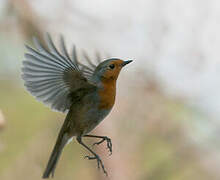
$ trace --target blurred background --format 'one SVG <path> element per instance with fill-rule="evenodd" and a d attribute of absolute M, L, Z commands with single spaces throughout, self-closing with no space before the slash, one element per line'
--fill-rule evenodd
<path fill-rule="evenodd" d="M 60 33 L 64 35 L 69 50 L 75 43 L 79 53 L 83 48 L 94 58 L 96 50 L 105 58 L 110 56 L 125 59 L 134 59 L 133 63 L 126 67 L 121 74 L 118 81 L 116 103 L 112 112 L 92 133 L 111 137 L 113 144 L 113 155 L 109 157 L 105 144 L 94 147 L 95 151 L 100 154 L 109 173 L 108 179 L 97 170 L 96 162 L 86 160 L 82 158 L 89 153 L 74 141 L 65 148 L 57 167 L 54 179 L 123 180 L 216 180 L 220 179 L 219 169 L 220 165 L 220 123 L 219 119 L 220 95 L 220 50 L 220 21 L 219 0 L 208 1 L 204 0 L 138 0 L 134 1 L 120 0 L 83 0 L 0 0 L 0 180 L 31 180 L 40 179 L 49 157 L 65 115 L 52 111 L 41 103 L 36 101 L 25 89 L 21 77 L 21 68 L 25 50 L 24 44 L 32 45 L 32 37 L 35 36 L 42 40 L 45 32 L 50 32 L 57 45 Z M 88 139 L 87 144 L 94 143 Z"/>

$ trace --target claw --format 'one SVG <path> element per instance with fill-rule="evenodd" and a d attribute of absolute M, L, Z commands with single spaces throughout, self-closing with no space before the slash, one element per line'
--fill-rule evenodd
<path fill-rule="evenodd" d="M 97 158 L 93 157 L 86 155 L 88 156 L 83 157 L 86 159 L 91 160 L 95 159 Z"/>
<path fill-rule="evenodd" d="M 89 157 L 88 155 L 84 157 L 88 159 L 88 160 L 92 160 L 96 159 L 97 161 L 97 166 L 99 170 L 100 168 L 100 164 L 101 166 L 101 167 L 103 171 L 103 172 L 107 177 L 108 175 L 108 174 L 106 170 L 105 169 L 104 165 L 102 161 L 99 157 L 98 155 L 90 156 Z"/>
<path fill-rule="evenodd" d="M 98 145 L 105 141 L 105 138 L 102 139 L 102 140 L 93 144 L 93 146 L 96 145 Z"/>
<path fill-rule="evenodd" d="M 96 145 L 98 145 L 104 142 L 105 141 L 107 141 L 107 149 L 108 149 L 110 153 L 109 156 L 112 155 L 112 144 L 111 139 L 105 136 L 106 137 L 102 137 L 104 138 L 100 141 L 93 144 L 93 146 Z"/>

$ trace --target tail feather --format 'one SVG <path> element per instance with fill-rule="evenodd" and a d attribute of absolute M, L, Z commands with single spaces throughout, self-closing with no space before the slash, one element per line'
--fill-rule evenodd
<path fill-rule="evenodd" d="M 65 135 L 58 136 L 57 142 L 56 143 L 52 152 L 46 168 L 45 170 L 42 178 L 49 178 L 50 175 L 54 176 L 54 174 L 57 162 L 58 162 L 59 158 L 64 147 L 68 141 L 69 138 L 68 138 L 67 134 L 63 134 Z"/>

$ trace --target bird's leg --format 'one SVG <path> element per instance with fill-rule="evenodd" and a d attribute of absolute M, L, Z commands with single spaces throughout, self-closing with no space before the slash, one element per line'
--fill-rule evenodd
<path fill-rule="evenodd" d="M 109 155 L 113 154 L 112 153 L 112 144 L 111 139 L 106 136 L 102 136 L 90 135 L 84 135 L 84 137 L 89 137 L 102 139 L 100 141 L 93 144 L 94 145 L 98 145 L 104 142 L 105 140 L 107 143 L 107 147 L 109 150 L 110 154 Z"/>
<path fill-rule="evenodd" d="M 100 164 L 101 166 L 101 167 L 105 175 L 108 176 L 107 171 L 106 171 L 103 163 L 99 156 L 93 151 L 85 144 L 82 142 L 82 138 L 83 137 L 79 136 L 75 139 L 77 139 L 78 143 L 85 147 L 88 151 L 92 153 L 94 156 L 86 156 L 84 157 L 89 159 L 87 160 L 92 160 L 96 159 L 97 161 L 98 169 L 100 169 Z"/>

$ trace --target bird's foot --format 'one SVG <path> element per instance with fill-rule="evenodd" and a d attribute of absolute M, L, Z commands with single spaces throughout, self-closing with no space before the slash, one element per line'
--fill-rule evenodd
<path fill-rule="evenodd" d="M 102 139 L 101 141 L 100 139 L 100 141 L 93 144 L 93 146 L 96 145 L 98 145 L 104 142 L 105 140 L 107 143 L 107 149 L 109 150 L 110 154 L 108 155 L 112 155 L 112 144 L 111 139 L 106 136 L 105 135 Z"/>
<path fill-rule="evenodd" d="M 100 165 L 105 175 L 108 176 L 108 174 L 106 170 L 105 169 L 104 165 L 102 161 L 98 155 L 93 155 L 95 156 L 85 156 L 85 158 L 89 159 L 87 160 L 92 160 L 96 159 L 97 161 L 97 165 L 99 170 L 100 169 Z"/>

